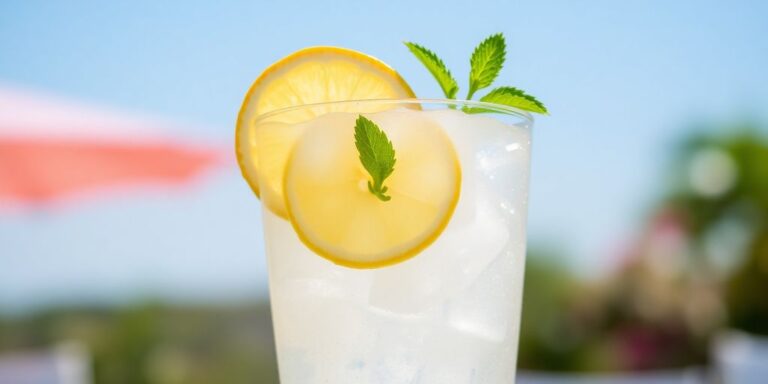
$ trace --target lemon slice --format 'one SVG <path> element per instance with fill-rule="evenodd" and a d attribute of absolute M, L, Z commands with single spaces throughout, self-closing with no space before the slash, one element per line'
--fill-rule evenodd
<path fill-rule="evenodd" d="M 390 265 L 412 257 L 434 241 L 446 226 L 456 206 L 460 192 L 461 171 L 457 154 L 451 141 L 440 126 L 417 111 L 401 110 L 366 116 L 379 125 L 391 141 L 396 152 L 395 170 L 385 182 L 392 200 L 382 202 L 368 190 L 367 183 L 371 177 L 362 166 L 354 141 L 355 114 L 332 114 L 316 119 L 297 141 L 285 169 L 285 199 L 291 222 L 300 238 L 313 251 L 337 264 L 357 268 L 375 268 Z"/>
<path fill-rule="evenodd" d="M 236 131 L 236 150 L 238 162 L 244 177 L 256 195 L 261 197 L 267 207 L 280 216 L 286 217 L 282 188 L 284 166 L 291 149 L 300 132 L 294 125 L 321 115 L 334 111 L 365 112 L 374 112 L 388 107 L 383 104 L 369 106 L 369 110 L 361 111 L 359 106 L 345 104 L 316 106 L 274 115 L 266 121 L 255 124 L 256 117 L 271 111 L 296 106 L 337 101 L 373 99 L 398 99 L 415 97 L 411 89 L 394 70 L 377 59 L 353 50 L 334 47 L 312 47 L 297 51 L 273 64 L 260 75 L 247 92 L 238 116 Z M 270 126 L 261 133 L 256 132 L 260 125 Z M 258 154 L 257 143 L 259 147 L 269 149 Z M 286 129 L 277 129 L 274 124 L 282 124 Z"/>

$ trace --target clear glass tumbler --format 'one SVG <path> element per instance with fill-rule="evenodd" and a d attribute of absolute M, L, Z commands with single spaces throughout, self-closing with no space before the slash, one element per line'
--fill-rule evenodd
<path fill-rule="evenodd" d="M 276 130 L 300 133 L 323 124 L 347 124 L 359 115 L 403 125 L 428 120 L 438 125 L 450 138 L 458 155 L 461 169 L 460 197 L 450 221 L 434 242 L 412 258 L 394 265 L 371 269 L 356 269 L 338 265 L 315 254 L 300 240 L 286 215 L 279 209 L 281 196 L 270 191 L 271 186 L 260 180 L 271 302 L 281 384 L 470 384 L 508 384 L 514 382 L 518 341 L 526 243 L 526 224 L 532 118 L 528 113 L 500 105 L 470 101 L 409 99 L 348 101 L 292 107 L 256 116 L 251 143 L 262 155 L 285 143 L 262 139 Z M 259 154 L 259 164 L 266 167 L 269 160 Z"/>

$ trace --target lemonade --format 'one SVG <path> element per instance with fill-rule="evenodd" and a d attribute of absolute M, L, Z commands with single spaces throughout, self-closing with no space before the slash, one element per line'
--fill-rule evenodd
<path fill-rule="evenodd" d="M 420 111 L 401 108 L 370 115 L 380 121 L 407 126 L 413 121 L 431 120 L 442 128 L 456 146 L 462 168 L 461 194 L 451 221 L 436 241 L 410 260 L 383 268 L 355 269 L 339 266 L 319 257 L 302 243 L 289 222 L 267 208 L 263 212 L 269 269 L 271 300 L 282 384 L 315 383 L 355 384 L 370 383 L 393 384 L 509 383 L 514 376 L 525 249 L 525 228 L 530 137 L 526 119 L 513 117 L 517 124 L 505 123 L 487 116 L 468 115 L 451 109 Z M 336 124 L 347 127 L 356 114 L 334 113 L 304 123 L 308 130 Z"/>
<path fill-rule="evenodd" d="M 542 113 L 547 111 L 536 99 L 513 87 L 496 87 L 478 102 L 452 100 L 459 88 L 444 64 L 425 48 L 407 42 L 409 49 L 429 68 L 449 100 L 418 100 L 402 78 L 391 68 L 369 56 L 342 48 L 316 47 L 296 52 L 268 68 L 249 89 L 238 118 L 236 148 L 242 173 L 262 203 L 270 293 L 281 384 L 508 384 L 514 382 L 524 270 L 531 117 L 525 110 Z M 473 54 L 469 96 L 490 85 L 503 64 L 504 37 L 495 34 L 479 45 Z"/>

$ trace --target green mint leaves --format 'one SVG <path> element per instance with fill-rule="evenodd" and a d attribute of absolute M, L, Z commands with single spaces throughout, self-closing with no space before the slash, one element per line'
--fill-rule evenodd
<path fill-rule="evenodd" d="M 503 86 L 494 89 L 480 99 L 480 101 L 505 105 L 512 106 L 525 110 L 537 113 L 547 114 L 547 109 L 542 103 L 535 98 L 514 87 L 509 87 Z"/>
<path fill-rule="evenodd" d="M 470 60 L 471 68 L 469 76 L 469 87 L 466 99 L 470 101 L 477 91 L 487 88 L 496 80 L 504 64 L 506 55 L 506 41 L 501 33 L 492 35 L 481 42 L 474 50 Z M 409 42 L 404 42 L 408 48 L 436 79 L 448 99 L 454 99 L 459 91 L 457 83 L 443 62 L 435 53 L 420 45 Z M 507 86 L 503 86 L 494 89 L 480 99 L 480 101 L 504 105 L 535 113 L 548 114 L 547 109 L 542 103 L 532 96 L 517 88 Z M 491 109 L 477 108 L 465 108 L 466 112 L 475 113 L 489 112 Z"/>
<path fill-rule="evenodd" d="M 506 44 L 502 34 L 496 34 L 487 38 L 476 47 L 470 59 L 471 67 L 469 78 L 469 90 L 466 98 L 470 100 L 476 91 L 490 86 L 496 78 L 501 70 L 504 63 L 506 52 Z"/>
<path fill-rule="evenodd" d="M 355 144 L 359 154 L 359 158 L 363 166 L 373 179 L 368 181 L 368 190 L 382 201 L 389 201 L 392 197 L 386 194 L 388 188 L 383 185 L 385 179 L 392 174 L 396 160 L 393 145 L 384 132 L 372 121 L 359 114 L 356 121 L 354 134 Z"/>
<path fill-rule="evenodd" d="M 459 89 L 457 83 L 441 59 L 431 51 L 424 47 L 414 43 L 406 42 L 404 43 L 408 48 L 416 57 L 428 70 L 438 82 L 445 96 L 450 99 L 454 99 Z"/>

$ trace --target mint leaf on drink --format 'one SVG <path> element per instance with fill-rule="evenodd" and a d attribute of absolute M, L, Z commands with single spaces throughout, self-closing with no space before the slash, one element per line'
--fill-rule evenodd
<path fill-rule="evenodd" d="M 487 38 L 476 47 L 470 59 L 471 69 L 469 79 L 469 90 L 466 98 L 470 100 L 476 91 L 490 86 L 496 78 L 501 70 L 505 60 L 506 50 L 506 44 L 503 35 L 499 33 L 491 36 Z"/>
<path fill-rule="evenodd" d="M 392 197 L 386 194 L 388 188 L 383 185 L 385 179 L 392 174 L 396 160 L 393 145 L 384 132 L 372 121 L 360 115 L 356 121 L 354 134 L 355 144 L 359 154 L 359 158 L 363 166 L 373 179 L 368 181 L 368 187 L 369 191 L 382 201 L 389 201 Z"/>
<path fill-rule="evenodd" d="M 475 49 L 470 59 L 471 69 L 469 77 L 469 88 L 466 99 L 470 101 L 477 91 L 491 86 L 498 76 L 505 62 L 506 44 L 504 36 L 499 33 L 490 36 L 481 42 Z M 494 89 L 479 100 L 483 102 L 492 103 L 509 106 L 535 113 L 548 114 L 547 108 L 539 100 L 519 89 L 508 86 L 502 86 Z M 436 54 L 421 46 L 414 43 L 406 42 L 405 44 L 416 57 L 423 63 L 438 82 L 447 98 L 454 99 L 458 90 L 458 86 L 443 62 Z M 461 109 L 468 113 L 476 113 L 493 112 L 493 108 L 473 107 L 466 106 Z M 452 104 L 449 108 L 456 108 Z"/>
<path fill-rule="evenodd" d="M 527 94 L 523 91 L 513 87 L 503 86 L 494 89 L 480 99 L 480 101 L 485 102 L 500 104 L 517 108 L 522 110 L 544 114 L 549 114 L 545 106 L 533 96 Z"/>
<path fill-rule="evenodd" d="M 459 89 L 457 83 L 443 62 L 435 53 L 424 47 L 414 43 L 408 42 L 403 42 L 407 47 L 428 70 L 438 82 L 446 98 L 450 99 L 454 99 Z"/>

